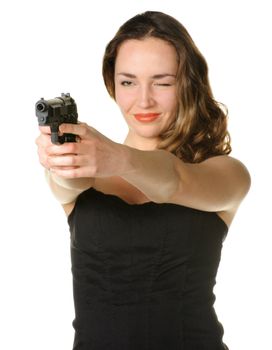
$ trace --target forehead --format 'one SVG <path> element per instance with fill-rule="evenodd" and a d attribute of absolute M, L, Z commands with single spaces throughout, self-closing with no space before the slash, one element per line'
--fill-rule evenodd
<path fill-rule="evenodd" d="M 156 70 L 156 72 L 163 70 L 165 72 L 175 74 L 177 69 L 177 54 L 175 48 L 171 44 L 164 40 L 157 38 L 151 38 L 153 37 L 140 40 L 136 39 L 129 39 L 122 43 L 118 49 L 115 66 L 116 74 L 120 70 L 134 73 L 138 70 Z"/>

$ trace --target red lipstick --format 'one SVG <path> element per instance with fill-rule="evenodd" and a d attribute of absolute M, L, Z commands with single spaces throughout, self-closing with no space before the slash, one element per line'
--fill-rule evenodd
<path fill-rule="evenodd" d="M 134 114 L 135 118 L 139 121 L 144 122 L 149 122 L 153 121 L 157 118 L 159 117 L 160 113 L 141 113 L 137 114 Z"/>

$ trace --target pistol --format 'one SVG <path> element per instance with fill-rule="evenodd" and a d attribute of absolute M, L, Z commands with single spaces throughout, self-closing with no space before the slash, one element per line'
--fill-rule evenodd
<path fill-rule="evenodd" d="M 67 133 L 60 136 L 59 133 L 59 126 L 63 123 L 68 123 L 77 124 L 78 118 L 77 108 L 76 104 L 74 100 L 69 93 L 62 93 L 61 97 L 57 97 L 53 99 L 47 100 L 43 98 L 36 102 L 35 107 L 35 112 L 38 119 L 38 124 L 41 126 L 50 126 L 51 134 L 51 142 L 54 144 L 62 144 L 65 142 L 76 142 L 76 135 Z"/>

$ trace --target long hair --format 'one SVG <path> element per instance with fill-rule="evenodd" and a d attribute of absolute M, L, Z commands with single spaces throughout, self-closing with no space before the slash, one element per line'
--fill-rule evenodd
<path fill-rule="evenodd" d="M 223 104 L 216 101 L 213 96 L 208 77 L 208 67 L 205 59 L 196 46 L 191 37 L 183 25 L 174 18 L 161 12 L 147 11 L 130 19 L 122 25 L 114 37 L 106 47 L 103 62 L 103 76 L 106 87 L 111 97 L 115 99 L 114 73 L 116 57 L 120 46 L 125 40 L 134 39 L 141 39 L 152 37 L 162 39 L 173 45 L 176 50 L 178 59 L 177 82 L 177 94 L 178 106 L 175 119 L 166 131 L 160 135 L 160 141 L 156 148 L 166 150 L 171 152 L 184 161 L 190 163 L 198 163 L 213 156 L 226 155 L 231 152 L 230 137 L 227 127 L 227 121 L 228 115 L 227 108 Z"/>

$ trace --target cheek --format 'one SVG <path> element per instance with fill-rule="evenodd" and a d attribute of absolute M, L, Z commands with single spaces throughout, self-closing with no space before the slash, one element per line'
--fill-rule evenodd
<path fill-rule="evenodd" d="M 122 92 L 117 90 L 116 92 L 115 99 L 115 100 L 117 104 L 121 110 L 127 110 L 131 106 L 133 99 L 131 95 L 130 97 L 130 94 Z"/>
<path fill-rule="evenodd" d="M 131 120 L 132 122 L 131 116 L 133 108 L 133 102 L 129 95 L 125 93 L 116 92 L 116 96 L 115 101 L 121 113 L 129 128 L 131 127 Z"/>
<path fill-rule="evenodd" d="M 176 109 L 177 104 L 177 100 L 175 94 L 171 93 L 167 94 L 163 94 L 165 95 L 161 96 L 160 102 L 163 107 L 164 107 L 165 111 L 171 111 L 171 112 Z"/>

